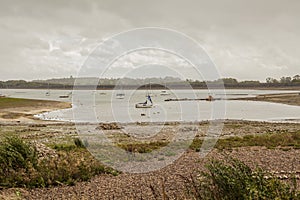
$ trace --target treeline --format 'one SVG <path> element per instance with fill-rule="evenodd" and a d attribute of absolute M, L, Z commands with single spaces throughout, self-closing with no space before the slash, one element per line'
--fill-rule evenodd
<path fill-rule="evenodd" d="M 287 86 L 292 85 L 296 85 L 300 83 L 300 75 L 296 75 L 292 77 L 282 77 L 278 80 L 271 77 L 269 77 L 266 79 L 266 83 L 268 84 L 279 85 L 285 85 Z"/>
<path fill-rule="evenodd" d="M 201 88 L 206 86 L 213 87 L 219 87 L 223 85 L 223 83 L 226 88 L 261 88 L 282 87 L 299 87 L 300 85 L 300 75 L 296 75 L 292 77 L 282 77 L 279 79 L 272 78 L 270 77 L 266 78 L 266 82 L 262 82 L 253 80 L 240 81 L 240 83 L 237 79 L 233 78 L 226 78 L 220 79 L 213 81 L 203 81 L 201 82 L 197 80 L 195 81 L 191 80 L 187 80 L 192 86 L 194 88 Z"/>
<path fill-rule="evenodd" d="M 137 79 L 127 78 L 118 79 L 110 78 L 99 79 L 93 77 L 83 78 L 74 78 L 72 77 L 68 78 L 56 79 L 42 80 L 30 81 L 18 80 L 0 81 L 0 88 L 11 89 L 73 89 L 75 82 L 78 89 L 95 89 L 92 83 L 96 83 L 98 89 L 113 89 L 116 87 L 124 89 L 136 89 L 137 85 L 141 89 L 162 89 L 166 88 L 179 89 L 188 89 L 192 88 L 196 89 L 217 88 L 223 87 L 223 84 L 227 88 L 261 88 L 300 87 L 300 75 L 296 75 L 292 77 L 282 77 L 279 79 L 268 77 L 265 82 L 262 82 L 253 80 L 239 81 L 234 78 L 224 78 L 212 81 L 205 81 L 193 80 L 189 79 L 183 80 L 174 77 L 156 78 Z"/>
<path fill-rule="evenodd" d="M 7 81 L 0 81 L 0 90 L 1 88 L 4 89 L 48 89 L 46 88 L 53 89 L 71 89 L 74 87 L 71 85 L 55 84 L 50 84 L 46 83 L 29 81 L 19 80 L 11 80 Z"/>

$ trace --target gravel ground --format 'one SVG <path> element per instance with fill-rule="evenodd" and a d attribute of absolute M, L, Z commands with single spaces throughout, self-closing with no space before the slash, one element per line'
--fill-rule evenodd
<path fill-rule="evenodd" d="M 231 150 L 225 150 L 221 151 L 215 149 L 204 158 L 200 158 L 198 153 L 191 151 L 186 153 L 180 158 L 172 164 L 164 168 L 154 172 L 142 174 L 132 174 L 124 173 L 118 176 L 106 175 L 98 175 L 88 182 L 77 183 L 75 186 L 62 186 L 49 188 L 29 189 L 7 189 L 0 191 L 0 199 L 101 199 L 156 199 L 150 186 L 154 187 L 157 193 L 162 194 L 162 188 L 165 188 L 167 195 L 172 199 L 186 199 L 184 180 L 181 176 L 188 176 L 204 169 L 204 164 L 212 158 L 221 159 L 232 156 L 241 160 L 254 168 L 258 165 L 285 180 L 292 172 L 296 172 L 298 177 L 300 176 L 300 149 L 269 149 L 262 147 L 244 147 Z M 41 121 L 37 124 L 17 123 L 4 123 L 0 124 L 0 136 L 10 132 L 19 134 L 22 138 L 32 140 L 40 144 L 40 148 L 44 149 L 45 146 L 41 144 L 53 141 L 63 141 L 67 138 L 76 136 L 76 129 L 74 124 L 54 123 L 46 123 Z M 225 122 L 221 137 L 239 136 L 251 134 L 277 133 L 294 132 L 299 131 L 299 123 L 274 123 L 233 120 L 229 120 Z M 202 133 L 207 130 L 208 123 L 200 122 L 198 130 Z M 177 131 L 174 124 L 171 124 L 165 129 Z M 120 129 L 115 130 L 108 129 L 106 134 L 112 134 Z M 45 155 L 51 154 L 50 148 L 46 150 Z M 187 125 L 184 130 L 188 130 L 191 125 Z"/>
<path fill-rule="evenodd" d="M 300 149 L 294 149 L 286 151 L 278 149 L 267 149 L 263 147 L 244 147 L 229 151 L 229 150 L 222 151 L 214 150 L 205 157 L 200 159 L 198 152 L 188 152 L 172 164 L 158 171 L 144 174 L 128 174 L 124 173 L 118 176 L 106 175 L 101 175 L 94 177 L 91 181 L 78 183 L 74 186 L 64 186 L 49 188 L 27 190 L 21 189 L 10 189 L 2 192 L 2 196 L 8 199 L 12 197 L 16 198 L 19 191 L 21 199 L 156 199 L 151 189 L 151 185 L 160 192 L 164 186 L 168 196 L 172 199 L 186 199 L 185 195 L 184 182 L 181 176 L 189 176 L 197 171 L 204 169 L 204 164 L 212 158 L 219 159 L 223 159 L 226 157 L 232 157 L 237 158 L 243 161 L 253 168 L 259 166 L 283 178 L 292 172 L 296 172 L 299 178 L 300 172 Z"/>

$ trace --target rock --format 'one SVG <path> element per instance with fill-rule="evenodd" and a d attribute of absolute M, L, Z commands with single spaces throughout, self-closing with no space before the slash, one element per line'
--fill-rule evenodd
<path fill-rule="evenodd" d="M 30 144 L 34 146 L 35 146 L 36 150 L 37 150 L 39 159 L 42 159 L 46 157 L 48 158 L 52 158 L 57 157 L 57 153 L 52 149 L 48 147 L 44 144 L 36 141 L 31 141 Z"/>
<path fill-rule="evenodd" d="M 118 130 L 123 128 L 123 127 L 116 123 L 100 123 L 98 127 L 97 126 L 96 130 Z"/>

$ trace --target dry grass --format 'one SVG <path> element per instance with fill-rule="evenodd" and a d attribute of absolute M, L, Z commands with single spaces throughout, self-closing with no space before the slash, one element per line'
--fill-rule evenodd
<path fill-rule="evenodd" d="M 241 147 L 258 146 L 262 146 L 272 149 L 270 148 L 280 147 L 286 150 L 289 150 L 286 148 L 292 148 L 299 149 L 300 147 L 300 131 L 296 132 L 290 133 L 273 133 L 257 135 L 248 135 L 241 137 L 237 136 L 233 137 L 229 137 L 225 139 L 219 139 L 216 144 L 215 147 L 219 149 L 228 149 Z M 198 138 L 193 141 L 193 142 L 190 147 L 192 149 L 198 151 L 201 147 L 203 140 Z"/>

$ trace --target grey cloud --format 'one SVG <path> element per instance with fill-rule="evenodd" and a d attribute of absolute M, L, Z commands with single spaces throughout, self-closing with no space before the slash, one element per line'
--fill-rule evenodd
<path fill-rule="evenodd" d="M 74 0 L 58 0 L 48 1 L 28 0 L 24 1 L 8 0 L 0 0 L 0 6 L 0 79 L 32 79 L 75 75 L 83 62 L 96 45 L 104 38 L 108 38 L 113 34 L 133 28 L 151 26 L 165 27 L 180 31 L 197 40 L 207 51 L 218 67 L 223 76 L 231 76 L 241 79 L 256 79 L 263 80 L 270 75 L 276 77 L 299 74 L 300 58 L 300 11 L 300 1 L 296 0 L 285 1 L 281 0 L 213 0 L 209 1 L 189 0 L 185 1 L 173 0 L 158 1 L 130 0 L 123 2 L 115 0 L 90 1 Z M 56 44 L 54 52 L 48 51 L 51 43 Z"/>

